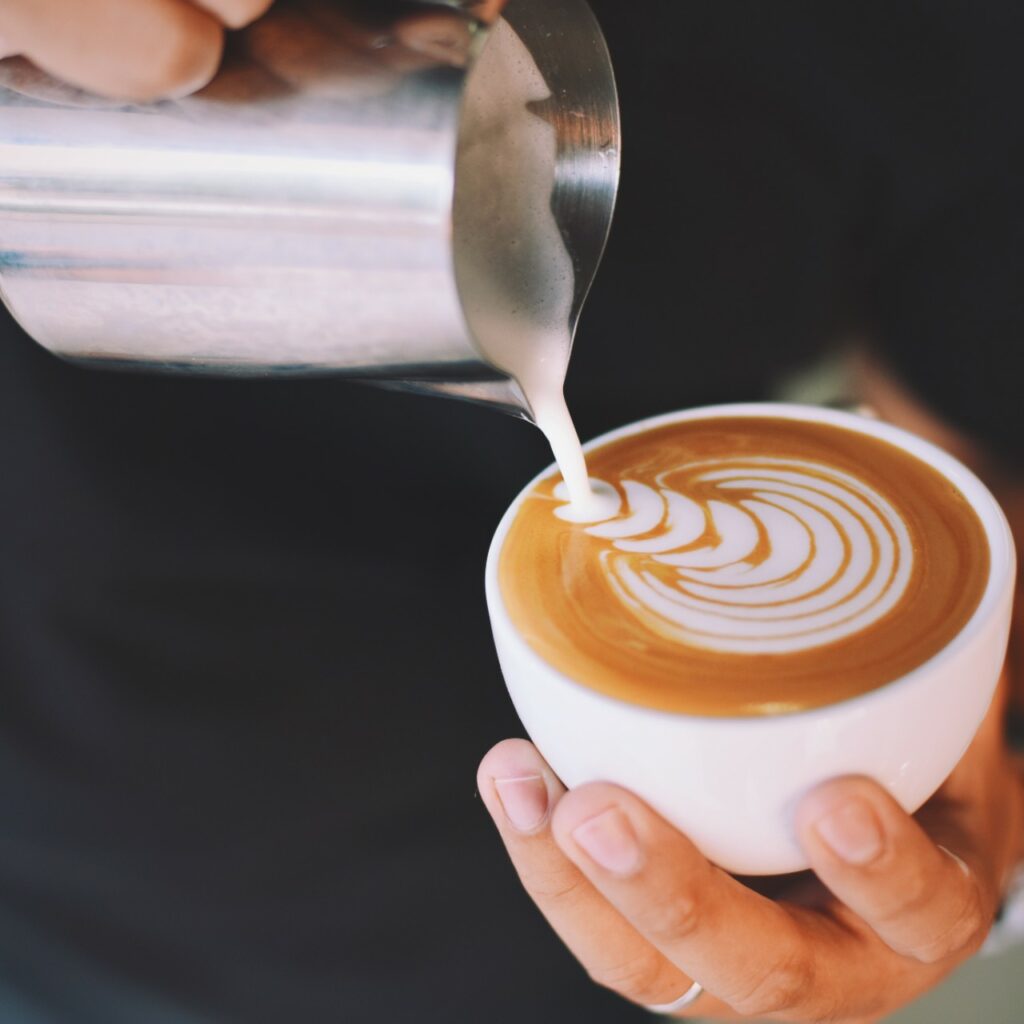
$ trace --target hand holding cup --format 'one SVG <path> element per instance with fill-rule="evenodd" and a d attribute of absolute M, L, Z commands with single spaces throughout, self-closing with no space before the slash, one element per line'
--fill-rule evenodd
<path fill-rule="evenodd" d="M 843 413 L 789 406 L 743 406 L 689 411 L 624 428 L 587 445 L 592 474 L 618 489 L 621 507 L 606 524 L 557 524 L 558 481 L 544 473 L 518 497 L 497 531 L 488 564 L 488 601 L 502 668 L 516 707 L 534 742 L 507 740 L 486 755 L 477 778 L 480 791 L 527 891 L 594 981 L 645 1007 L 673 1006 L 698 982 L 704 989 L 678 1016 L 857 1022 L 878 1019 L 935 985 L 982 944 L 1020 850 L 1023 792 L 1001 735 L 1007 680 L 999 687 L 1011 614 L 1015 565 L 1010 529 L 994 498 L 965 467 L 933 446 L 892 426 Z M 646 440 L 660 432 L 682 444 L 724 444 L 666 469 Z M 783 450 L 761 451 L 779 417 Z M 814 871 L 760 882 L 735 876 L 805 870 Z M 737 417 L 762 418 L 747 438 Z M 802 555 L 791 566 L 772 546 Z M 817 559 L 840 552 L 823 574 Z M 806 537 L 782 513 L 808 527 Z"/>
<path fill-rule="evenodd" d="M 941 789 L 913 819 L 875 782 L 862 778 L 837 779 L 811 791 L 795 810 L 795 830 L 815 877 L 800 875 L 778 880 L 772 900 L 708 862 L 691 841 L 630 792 L 606 783 L 590 783 L 568 792 L 534 747 L 524 740 L 504 740 L 482 760 L 477 785 L 527 893 L 595 982 L 642 1006 L 668 1006 L 699 980 L 706 990 L 678 1017 L 854 1022 L 880 1019 L 932 988 L 978 949 L 990 928 L 1006 878 L 1021 853 L 1022 787 L 1002 744 L 1002 699 L 994 703 L 970 749 Z"/>

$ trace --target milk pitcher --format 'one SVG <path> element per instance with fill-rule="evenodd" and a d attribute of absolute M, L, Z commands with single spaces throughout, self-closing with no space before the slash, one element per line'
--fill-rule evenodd
<path fill-rule="evenodd" d="M 584 0 L 362 3 L 279 0 L 268 17 L 230 38 L 223 67 L 211 85 L 192 97 L 141 105 L 107 101 L 56 82 L 18 58 L 0 62 L 0 293 L 15 318 L 36 341 L 65 359 L 88 365 L 228 375 L 343 374 L 393 386 L 444 393 L 492 404 L 528 418 L 532 410 L 516 380 L 528 348 L 551 343 L 566 361 L 576 321 L 604 248 L 620 170 L 618 104 L 610 61 L 599 27 Z"/>

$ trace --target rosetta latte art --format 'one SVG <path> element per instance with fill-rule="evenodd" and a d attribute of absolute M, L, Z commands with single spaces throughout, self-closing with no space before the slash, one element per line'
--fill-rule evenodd
<path fill-rule="evenodd" d="M 566 677 L 609 697 L 668 712 L 719 717 L 790 714 L 858 697 L 902 678 L 943 651 L 970 622 L 987 590 L 991 557 L 984 527 L 970 502 L 940 470 L 886 438 L 872 436 L 857 417 L 834 414 L 841 424 L 781 416 L 685 415 L 656 422 L 588 446 L 587 463 L 594 490 L 592 502 L 572 504 L 553 471 L 522 494 L 502 543 L 498 572 L 503 603 L 513 624 L 535 653 Z"/>
<path fill-rule="evenodd" d="M 738 654 L 787 654 L 832 643 L 863 631 L 892 611 L 905 592 L 912 573 L 914 554 L 907 526 L 888 500 L 860 479 L 819 462 L 776 457 L 738 457 L 695 462 L 656 476 L 656 487 L 625 478 L 617 489 L 595 482 L 616 499 L 604 510 L 609 517 L 583 527 L 589 535 L 608 542 L 600 556 L 604 576 L 627 609 L 660 635 L 692 646 Z M 569 519 L 567 505 L 555 512 Z"/>

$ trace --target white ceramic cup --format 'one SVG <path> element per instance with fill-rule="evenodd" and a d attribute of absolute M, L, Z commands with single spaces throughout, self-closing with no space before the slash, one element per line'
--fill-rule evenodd
<path fill-rule="evenodd" d="M 766 717 L 700 717 L 642 707 L 607 696 L 562 673 L 543 660 L 518 633 L 505 608 L 498 581 L 499 553 L 521 504 L 538 482 L 556 471 L 550 466 L 527 486 L 506 512 L 491 543 L 486 570 L 486 595 L 499 660 L 512 700 L 533 742 L 568 788 L 598 780 L 616 783 L 634 792 L 694 841 L 706 856 L 727 870 L 743 874 L 775 874 L 805 869 L 807 862 L 793 835 L 792 812 L 803 793 L 828 779 L 848 775 L 869 776 L 884 786 L 909 813 L 918 809 L 948 776 L 970 743 L 992 699 L 1005 657 L 1015 577 L 1015 552 L 1008 524 L 995 499 L 977 477 L 951 456 L 922 439 L 890 425 L 852 413 L 788 404 L 737 404 L 702 408 L 646 419 L 597 438 L 585 446 L 587 451 L 667 423 L 722 417 L 764 416 L 830 424 L 893 443 L 936 469 L 962 492 L 982 522 L 990 549 L 990 575 L 979 606 L 959 634 L 935 656 L 917 668 L 874 691 L 824 707 Z M 822 652 L 823 672 L 827 672 L 827 651 Z"/>

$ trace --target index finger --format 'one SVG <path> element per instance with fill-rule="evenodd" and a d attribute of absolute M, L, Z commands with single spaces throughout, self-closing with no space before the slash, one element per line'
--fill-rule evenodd
<path fill-rule="evenodd" d="M 214 75 L 219 64 L 223 44 L 221 23 L 208 13 L 183 0 L 95 0 L 87 6 L 79 0 L 5 0 L 0 6 L 0 35 L 6 39 L 8 47 L 24 55 L 42 69 L 74 85 L 106 95 L 137 100 L 181 94 L 200 87 Z"/>
<path fill-rule="evenodd" d="M 818 876 L 841 901 L 862 917 L 893 950 L 930 964 L 980 945 L 995 910 L 996 894 L 992 881 L 968 865 L 968 859 L 981 866 L 986 858 L 974 855 L 967 838 L 954 833 L 942 839 L 958 848 L 937 844 L 880 786 L 865 778 L 832 780 L 806 796 L 797 812 L 799 836 Z"/>
<path fill-rule="evenodd" d="M 525 890 L 571 952 L 598 983 L 637 1003 L 658 1004 L 669 1003 L 689 987 L 692 982 L 644 940 L 598 892 L 556 845 L 550 833 L 551 812 L 566 791 L 532 745 L 524 740 L 505 740 L 490 751 L 479 765 L 478 790 L 495 823 Z"/>

